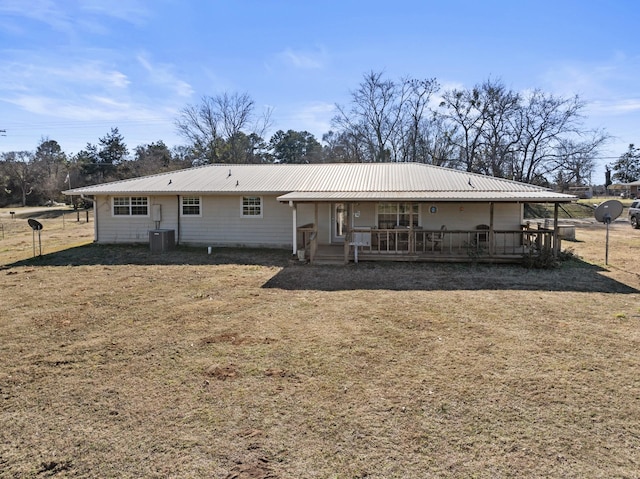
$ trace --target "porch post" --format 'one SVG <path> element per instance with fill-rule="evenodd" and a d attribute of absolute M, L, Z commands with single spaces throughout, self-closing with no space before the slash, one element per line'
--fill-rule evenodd
<path fill-rule="evenodd" d="M 490 209 L 489 232 L 489 256 L 492 257 L 495 252 L 495 246 L 494 223 L 494 202 L 490 202 Z"/>
<path fill-rule="evenodd" d="M 554 258 L 557 258 L 559 252 L 558 235 L 558 222 L 559 204 L 557 201 L 554 205 L 554 216 L 553 239 L 553 252 Z"/>
<path fill-rule="evenodd" d="M 293 241 L 292 254 L 295 256 L 297 253 L 297 206 L 294 202 L 291 206 L 292 206 L 292 220 L 293 228 L 292 237 Z"/>
<path fill-rule="evenodd" d="M 344 264 L 348 264 L 349 260 L 350 243 L 352 234 L 353 208 L 353 204 L 349 202 L 350 203 L 346 203 L 347 211 L 347 225 L 346 233 L 344 241 Z"/>

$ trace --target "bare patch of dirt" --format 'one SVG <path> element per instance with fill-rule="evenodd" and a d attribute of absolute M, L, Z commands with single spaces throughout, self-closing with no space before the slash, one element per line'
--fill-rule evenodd
<path fill-rule="evenodd" d="M 275 340 L 271 338 L 256 338 L 240 335 L 242 334 L 231 332 L 225 332 L 216 335 L 204 337 L 200 340 L 202 344 L 207 344 L 228 343 L 235 346 L 255 344 L 262 344 L 260 343 L 269 344 Z"/>
<path fill-rule="evenodd" d="M 226 477 L 226 479 L 275 479 L 278 477 L 272 473 L 268 466 L 268 462 L 266 459 L 262 459 L 251 464 L 240 464 L 232 468 L 230 473 Z"/>
<path fill-rule="evenodd" d="M 234 365 L 218 366 L 220 365 L 213 365 L 206 369 L 206 375 L 215 379 L 224 381 L 231 379 L 235 379 L 239 377 L 239 373 L 237 369 Z"/>

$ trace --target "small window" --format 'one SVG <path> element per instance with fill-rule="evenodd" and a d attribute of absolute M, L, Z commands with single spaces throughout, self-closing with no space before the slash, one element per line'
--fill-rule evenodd
<path fill-rule="evenodd" d="M 113 197 L 113 216 L 148 216 L 148 197 Z"/>
<path fill-rule="evenodd" d="M 183 216 L 201 216 L 201 198 L 197 196 L 183 196 L 181 199 L 181 212 Z"/>
<path fill-rule="evenodd" d="M 262 197 L 254 196 L 246 196 L 242 198 L 242 217 L 262 217 Z"/>

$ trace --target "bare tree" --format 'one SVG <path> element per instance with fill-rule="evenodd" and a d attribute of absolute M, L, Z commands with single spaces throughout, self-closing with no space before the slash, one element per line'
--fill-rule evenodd
<path fill-rule="evenodd" d="M 363 81 L 356 90 L 351 93 L 351 100 L 350 109 L 337 105 L 338 114 L 333 120 L 333 124 L 342 131 L 347 133 L 353 139 L 364 143 L 367 148 L 367 156 L 363 161 L 382 162 L 398 159 L 392 153 L 394 142 L 400 134 L 402 107 L 406 90 L 390 80 L 382 79 L 382 73 L 372 71 L 365 75 Z"/>
<path fill-rule="evenodd" d="M 215 144 L 221 136 L 219 132 L 219 116 L 214 98 L 204 96 L 199 105 L 189 105 L 182 109 L 179 117 L 176 121 L 176 126 L 179 134 L 189 141 L 193 149 L 197 155 L 202 157 L 203 163 L 215 163 L 217 159 Z"/>
<path fill-rule="evenodd" d="M 445 111 L 444 116 L 454 127 L 450 140 L 457 150 L 459 159 L 466 170 L 470 172 L 477 171 L 478 154 L 483 144 L 485 127 L 487 120 L 486 103 L 483 97 L 481 88 L 475 87 L 470 90 L 451 90 L 444 93 L 440 107 Z"/>
<path fill-rule="evenodd" d="M 251 161 L 251 155 L 247 148 L 247 137 L 254 133 L 260 136 L 270 127 L 272 109 L 267 107 L 260 118 L 255 119 L 255 102 L 247 93 L 225 93 L 214 97 L 204 96 L 199 105 L 189 105 L 182 109 L 178 118 L 175 123 L 179 134 L 188 140 L 193 150 L 200 158 L 199 163 L 213 163 L 221 161 L 244 163 Z"/>
<path fill-rule="evenodd" d="M 513 125 L 520 106 L 520 96 L 516 93 L 509 90 L 499 81 L 488 80 L 481 85 L 480 89 L 484 104 L 484 110 L 485 120 L 482 135 L 482 144 L 480 150 L 480 155 L 477 167 L 478 172 L 498 177 L 507 177 L 507 170 L 519 139 L 518 133 Z"/>
<path fill-rule="evenodd" d="M 424 150 L 428 144 L 424 139 L 430 135 L 433 125 L 430 120 L 432 117 L 429 105 L 433 94 L 439 90 L 439 85 L 435 79 L 417 80 L 419 79 L 404 79 L 403 86 L 406 90 L 405 100 L 402 106 L 402 117 L 403 133 L 401 137 L 403 142 L 402 149 L 402 161 L 420 161 L 424 162 L 427 157 L 428 151 Z"/>
<path fill-rule="evenodd" d="M 596 166 L 595 159 L 598 156 L 600 147 L 604 145 L 610 138 L 607 134 L 601 131 L 589 132 L 589 138 L 583 139 L 578 137 L 569 139 L 561 139 L 558 143 L 556 150 L 557 157 L 550 166 L 556 173 L 557 183 L 563 190 L 570 186 L 586 186 L 591 184 L 591 178 Z"/>
<path fill-rule="evenodd" d="M 572 136 L 581 134 L 581 111 L 585 105 L 577 96 L 567 99 L 558 97 L 535 90 L 529 97 L 525 98 L 524 103 L 519 110 L 519 115 L 515 125 L 518 136 L 517 154 L 514 158 L 511 174 L 515 180 L 530 183 L 537 183 L 553 170 L 551 163 L 559 158 L 558 148 L 563 140 Z"/>
<path fill-rule="evenodd" d="M 444 117 L 433 112 L 427 120 L 423 124 L 420 133 L 416 155 L 416 161 L 428 163 L 433 165 L 458 169 L 460 167 L 460 163 L 455 153 L 457 149 L 450 139 L 454 136 L 455 131 L 455 127 L 448 123 Z"/>

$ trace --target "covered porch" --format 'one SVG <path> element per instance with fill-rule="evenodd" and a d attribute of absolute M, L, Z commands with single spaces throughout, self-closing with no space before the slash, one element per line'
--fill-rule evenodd
<path fill-rule="evenodd" d="M 473 218 L 478 224 L 466 228 L 448 227 L 445 220 L 439 228 L 424 228 L 419 221 L 413 219 L 414 211 L 420 212 L 421 208 L 415 208 L 416 203 L 408 203 L 408 224 L 383 225 L 363 226 L 345 220 L 343 241 L 332 241 L 322 232 L 320 203 L 314 203 L 314 221 L 297 227 L 297 208 L 293 204 L 294 220 L 294 241 L 293 254 L 302 260 L 311 263 L 329 263 L 333 264 L 366 261 L 464 262 L 521 262 L 527 258 L 545 255 L 557 256 L 561 248 L 558 224 L 558 212 L 559 204 L 555 203 L 553 222 L 548 221 L 543 224 L 524 222 L 521 217 L 517 217 L 516 228 L 496 228 L 495 205 L 491 201 L 487 206 L 487 215 Z M 359 203 L 345 202 L 345 217 L 352 218 L 359 216 L 353 211 Z M 337 219 L 332 216 L 332 223 Z"/>

